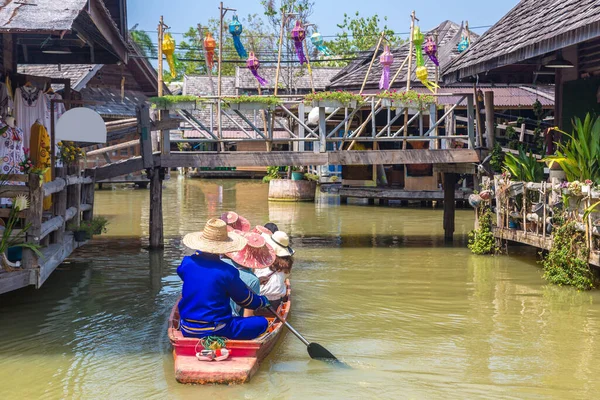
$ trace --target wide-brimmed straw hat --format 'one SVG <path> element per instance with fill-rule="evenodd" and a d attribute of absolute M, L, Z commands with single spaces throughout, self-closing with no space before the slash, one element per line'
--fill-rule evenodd
<path fill-rule="evenodd" d="M 235 229 L 237 229 L 243 232 L 249 232 L 251 229 L 251 225 L 249 221 L 245 218 L 232 211 L 221 214 L 221 220 L 225 221 L 225 223 Z"/>
<path fill-rule="evenodd" d="M 259 235 L 264 233 L 270 236 L 272 235 L 272 232 L 264 226 L 258 225 L 251 231 L 258 234 L 260 234 Z"/>
<path fill-rule="evenodd" d="M 256 269 L 261 269 L 266 268 L 273 264 L 276 258 L 275 251 L 266 241 L 261 235 L 253 232 L 248 232 L 243 234 L 247 242 L 246 246 L 239 251 L 228 253 L 225 255 L 238 264 L 247 268 Z"/>
<path fill-rule="evenodd" d="M 246 244 L 246 239 L 237 233 L 227 231 L 227 226 L 224 221 L 214 218 L 207 221 L 203 231 L 191 233 L 184 236 L 183 241 L 184 245 L 191 249 L 213 254 L 223 254 L 238 251 L 244 248 Z"/>
<path fill-rule="evenodd" d="M 266 242 L 274 248 L 276 255 L 280 257 L 284 257 L 293 256 L 295 252 L 289 245 L 289 238 L 286 233 L 281 231 L 277 231 L 270 236 L 266 234 L 262 234 L 263 238 L 265 238 Z"/>

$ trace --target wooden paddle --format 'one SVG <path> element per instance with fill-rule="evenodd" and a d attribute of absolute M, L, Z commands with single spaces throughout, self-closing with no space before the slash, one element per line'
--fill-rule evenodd
<path fill-rule="evenodd" d="M 268 310 L 275 315 L 277 319 L 283 323 L 295 336 L 307 346 L 307 350 L 310 357 L 317 360 L 329 362 L 343 367 L 350 368 L 348 365 L 339 360 L 330 352 L 318 343 L 312 343 L 307 340 L 286 321 L 282 319 L 273 307 L 269 305 Z"/>

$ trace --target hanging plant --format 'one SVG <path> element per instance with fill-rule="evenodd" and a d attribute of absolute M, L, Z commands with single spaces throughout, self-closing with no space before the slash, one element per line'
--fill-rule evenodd
<path fill-rule="evenodd" d="M 497 245 L 492 230 L 492 219 L 494 215 L 488 205 L 481 205 L 479 209 L 480 210 L 479 223 L 479 228 L 472 231 L 469 234 L 468 248 L 472 251 L 473 254 L 482 255 L 490 255 L 499 253 L 500 249 Z"/>

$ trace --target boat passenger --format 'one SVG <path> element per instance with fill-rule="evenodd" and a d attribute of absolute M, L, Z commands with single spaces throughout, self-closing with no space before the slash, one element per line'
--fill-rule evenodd
<path fill-rule="evenodd" d="M 251 225 L 249 221 L 245 218 L 232 211 L 225 212 L 221 216 L 221 220 L 225 221 L 227 225 L 234 229 L 234 230 L 238 230 L 244 232 L 249 232 L 251 229 Z"/>
<path fill-rule="evenodd" d="M 270 222 L 264 225 L 264 227 L 268 229 L 271 233 L 272 234 L 278 231 L 279 230 L 277 225 L 274 223 Z"/>
<path fill-rule="evenodd" d="M 266 297 L 252 293 L 240 278 L 238 270 L 220 259 L 220 255 L 241 250 L 246 246 L 246 239 L 233 232 L 227 232 L 227 227 L 224 221 L 215 218 L 208 221 L 203 231 L 187 234 L 183 240 L 184 245 L 196 251 L 195 255 L 184 258 L 177 271 L 183 282 L 182 297 L 179 303 L 180 327 L 183 336 L 192 337 L 221 336 L 229 339 L 248 340 L 256 338 L 267 330 L 268 322 L 266 318 L 257 316 L 246 318 L 233 316 L 230 304 L 230 298 L 244 308 L 255 309 L 271 305 Z"/>
<path fill-rule="evenodd" d="M 267 297 L 273 308 L 277 309 L 280 304 L 287 301 L 287 294 L 286 279 L 289 278 L 293 264 L 293 255 L 295 252 L 289 245 L 289 237 L 285 232 L 277 231 L 271 236 L 263 235 L 267 243 L 272 246 L 275 251 L 276 258 L 273 264 L 267 269 L 262 269 L 256 270 L 256 274 L 260 281 L 260 294 Z M 269 315 L 268 311 L 263 312 L 261 311 L 256 315 Z"/>
<path fill-rule="evenodd" d="M 272 265 L 276 258 L 274 249 L 266 243 L 266 240 L 259 234 L 251 232 L 241 234 L 247 240 L 247 244 L 241 251 L 226 254 L 222 259 L 238 269 L 241 280 L 256 294 L 260 294 L 260 285 L 258 277 L 254 274 L 253 270 L 266 269 Z M 240 307 L 231 299 L 231 305 L 234 315 L 248 317 L 254 315 L 254 310 Z M 234 232 L 240 233 L 238 230 Z"/>

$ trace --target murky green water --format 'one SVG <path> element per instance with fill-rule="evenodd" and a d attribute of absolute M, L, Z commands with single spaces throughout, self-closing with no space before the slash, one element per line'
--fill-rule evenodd
<path fill-rule="evenodd" d="M 340 207 L 335 197 L 322 196 L 316 204 L 280 204 L 267 202 L 267 187 L 256 182 L 212 181 L 186 181 L 173 177 L 165 191 L 165 231 L 168 243 L 164 252 L 146 252 L 148 191 L 120 190 L 97 192 L 98 213 L 110 217 L 109 235 L 76 253 L 71 261 L 61 266 L 40 290 L 28 289 L 0 297 L 0 399 L 199 399 L 297 399 L 320 398 L 359 399 L 434 398 L 596 398 L 600 388 L 600 344 L 595 340 L 600 330 L 600 295 L 545 285 L 533 250 L 513 247 L 511 257 L 475 257 L 465 248 L 466 232 L 472 227 L 472 211 L 458 211 L 456 245 L 447 247 L 442 240 L 442 210 L 374 207 L 356 204 Z M 352 366 L 353 370 L 340 370 L 309 358 L 303 345 L 289 333 L 283 338 L 249 385 L 199 387 L 176 384 L 166 330 L 168 314 L 181 289 L 176 270 L 182 253 L 180 235 L 201 228 L 206 218 L 234 208 L 254 223 L 274 221 L 291 234 L 298 252 L 293 274 L 293 307 L 291 323 L 311 340 L 319 342 Z"/>

